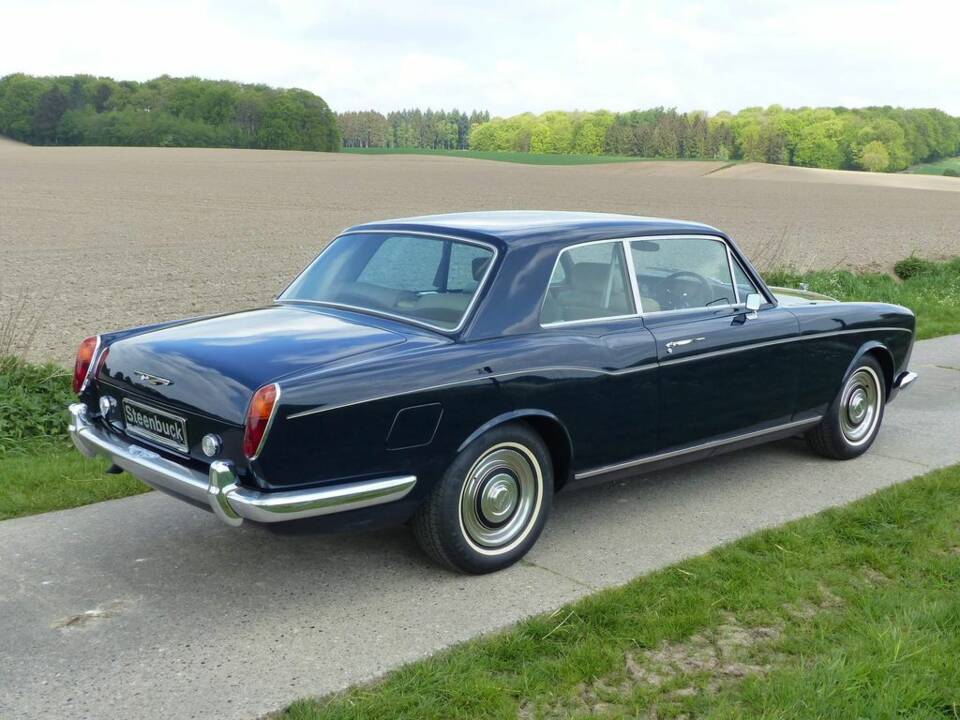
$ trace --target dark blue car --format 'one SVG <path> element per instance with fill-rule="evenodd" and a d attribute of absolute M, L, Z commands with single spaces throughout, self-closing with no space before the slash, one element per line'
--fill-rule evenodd
<path fill-rule="evenodd" d="M 102 334 L 81 343 L 73 379 L 80 402 L 71 406 L 71 435 L 81 453 L 102 456 L 150 485 L 211 511 L 231 526 L 247 520 L 270 523 L 325 516 L 318 526 L 340 530 L 411 521 L 420 544 L 433 558 L 462 571 L 480 573 L 506 567 L 527 553 L 545 525 L 554 492 L 574 483 L 625 476 L 803 432 L 816 452 L 833 458 L 850 459 L 866 451 L 878 432 L 886 403 L 916 377 L 908 369 L 916 318 L 904 307 L 873 303 L 839 303 L 821 295 L 768 288 L 728 236 L 706 225 L 622 215 L 549 212 L 481 212 L 394 220 L 354 226 L 335 238 L 270 307 Z"/>

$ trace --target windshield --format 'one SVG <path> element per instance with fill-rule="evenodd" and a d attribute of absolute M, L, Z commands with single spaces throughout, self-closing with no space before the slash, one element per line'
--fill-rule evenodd
<path fill-rule="evenodd" d="M 382 233 L 358 233 L 339 236 L 318 257 L 279 297 L 280 301 L 314 302 L 349 307 L 398 317 L 448 331 L 457 329 L 461 324 L 490 267 L 495 252 L 487 246 L 440 237 Z"/>

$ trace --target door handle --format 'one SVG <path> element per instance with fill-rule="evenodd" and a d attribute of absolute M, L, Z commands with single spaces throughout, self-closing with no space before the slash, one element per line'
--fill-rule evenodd
<path fill-rule="evenodd" d="M 689 338 L 673 341 L 669 341 L 664 345 L 669 355 L 675 348 L 692 344 L 692 343 L 704 341 L 707 338 L 700 336 L 702 337 Z"/>

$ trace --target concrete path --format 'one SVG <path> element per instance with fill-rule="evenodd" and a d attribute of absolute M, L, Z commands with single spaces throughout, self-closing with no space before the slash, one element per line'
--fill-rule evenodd
<path fill-rule="evenodd" d="M 960 462 L 960 335 L 918 343 L 911 364 L 921 379 L 890 406 L 878 441 L 865 457 L 844 464 L 817 458 L 800 442 L 791 440 L 620 483 L 559 495 L 546 532 L 526 562 L 502 573 L 478 578 L 453 575 L 427 563 L 405 530 L 348 536 L 280 536 L 249 525 L 236 532 L 223 526 L 211 516 L 155 493 L 84 508 L 0 523 L 0 718 L 253 718 L 303 696 L 327 694 L 476 635 L 496 630 L 519 620 L 760 529 L 846 502 L 939 466 Z"/>

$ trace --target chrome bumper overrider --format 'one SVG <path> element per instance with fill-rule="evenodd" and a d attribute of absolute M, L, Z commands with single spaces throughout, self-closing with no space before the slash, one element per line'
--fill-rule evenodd
<path fill-rule="evenodd" d="M 398 476 L 311 489 L 264 493 L 239 486 L 231 463 L 214 460 L 207 474 L 191 469 L 140 446 L 124 442 L 90 422 L 86 404 L 76 403 L 69 407 L 70 416 L 69 431 L 72 441 L 80 452 L 87 457 L 104 456 L 114 464 L 152 487 L 199 504 L 208 505 L 221 520 L 232 526 L 240 525 L 245 519 L 266 523 L 291 520 L 343 512 L 399 500 L 407 495 L 416 483 L 416 476 Z"/>

